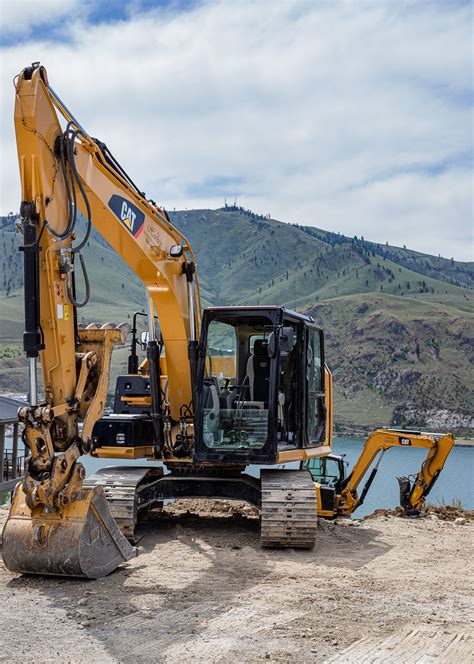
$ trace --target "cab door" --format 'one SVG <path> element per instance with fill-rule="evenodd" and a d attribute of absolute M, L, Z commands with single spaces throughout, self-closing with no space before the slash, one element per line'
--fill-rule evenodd
<path fill-rule="evenodd" d="M 323 332 L 316 327 L 306 326 L 306 332 L 305 380 L 306 386 L 306 437 L 307 445 L 310 446 L 321 444 L 325 434 L 324 372 L 323 339 Z"/>
<path fill-rule="evenodd" d="M 341 492 L 345 474 L 344 463 L 342 456 L 332 455 L 328 456 L 308 459 L 300 463 L 300 469 L 309 471 L 316 488 L 318 503 L 318 515 L 327 518 L 332 518 L 337 515 L 337 496 Z"/>

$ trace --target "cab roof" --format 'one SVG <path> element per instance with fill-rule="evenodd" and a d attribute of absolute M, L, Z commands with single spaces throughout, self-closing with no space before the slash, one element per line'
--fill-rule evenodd
<path fill-rule="evenodd" d="M 274 305 L 254 305 L 250 306 L 223 306 L 207 307 L 206 310 L 210 312 L 234 313 L 241 312 L 245 314 L 269 312 L 273 312 L 280 311 L 285 316 L 311 323 L 315 322 L 313 317 L 287 308 L 282 306 Z"/>

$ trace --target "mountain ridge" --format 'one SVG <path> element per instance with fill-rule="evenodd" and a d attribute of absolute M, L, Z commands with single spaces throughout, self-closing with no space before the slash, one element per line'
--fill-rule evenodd
<path fill-rule="evenodd" d="M 317 228 L 285 223 L 233 206 L 216 210 L 188 210 L 169 212 L 172 222 L 190 242 L 196 257 L 204 307 L 211 304 L 281 304 L 311 313 L 325 330 L 327 341 L 327 358 L 334 371 L 336 424 L 339 430 L 352 430 L 387 424 L 449 428 L 468 434 L 474 429 L 474 420 L 471 413 L 472 393 L 470 375 L 474 355 L 472 340 L 474 264 L 345 236 Z M 144 290 L 138 279 L 94 230 L 84 252 L 91 277 L 93 292 L 91 304 L 79 313 L 80 322 L 127 320 L 133 310 L 144 308 Z M 22 264 L 16 248 L 19 237 L 14 230 L 16 217 L 0 217 L 0 240 L 3 258 L 0 267 L 1 338 L 0 351 L 0 389 L 25 384 L 25 368 L 19 345 L 22 329 Z M 123 369 L 126 351 L 119 349 L 114 363 L 115 373 Z M 111 301 L 110 292 L 118 292 L 117 302 Z"/>

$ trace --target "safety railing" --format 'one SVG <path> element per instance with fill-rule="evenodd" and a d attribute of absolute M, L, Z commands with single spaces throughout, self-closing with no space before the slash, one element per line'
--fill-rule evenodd
<path fill-rule="evenodd" d="M 13 490 L 17 482 L 23 477 L 24 473 L 25 454 L 23 445 L 20 434 L 19 423 L 15 418 L 11 420 L 2 420 L 0 423 L 0 502 L 4 493 Z"/>

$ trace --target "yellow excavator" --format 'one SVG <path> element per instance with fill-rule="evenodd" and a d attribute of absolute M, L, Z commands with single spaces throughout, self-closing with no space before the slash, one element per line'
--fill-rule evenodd
<path fill-rule="evenodd" d="M 330 454 L 323 457 L 313 458 L 301 462 L 300 467 L 309 471 L 314 483 L 317 497 L 318 516 L 329 518 L 349 516 L 364 503 L 365 498 L 375 478 L 386 451 L 394 447 L 417 448 L 427 449 L 428 453 L 418 473 L 413 477 L 398 477 L 400 492 L 400 503 L 406 515 L 413 515 L 420 512 L 428 495 L 436 481 L 454 444 L 452 434 L 441 434 L 381 428 L 370 434 L 356 463 L 350 474 L 346 478 L 344 457 L 340 455 Z M 371 472 L 363 487 L 359 497 L 358 487 L 373 464 Z"/>
<path fill-rule="evenodd" d="M 315 545 L 317 514 L 328 516 L 350 513 L 361 501 L 355 491 L 374 451 L 399 444 L 428 446 L 429 456 L 416 480 L 404 484 L 404 502 L 411 508 L 418 509 L 440 471 L 453 443 L 452 436 L 382 430 L 374 432 L 359 463 L 347 480 L 341 474 L 332 482 L 329 463 L 343 467 L 332 452 L 332 377 L 325 361 L 323 331 L 306 315 L 278 306 L 211 307 L 202 312 L 195 260 L 188 240 L 172 224 L 166 212 L 141 192 L 104 143 L 90 136 L 51 87 L 45 68 L 34 62 L 15 78 L 15 124 L 22 192 L 20 229 L 23 239 L 25 317 L 24 348 L 28 359 L 30 403 L 19 410 L 28 457 L 24 480 L 17 485 L 3 533 L 3 558 L 8 569 L 18 572 L 99 578 L 134 556 L 135 527 L 140 516 L 173 498 L 196 497 L 246 500 L 260 508 L 262 546 L 309 548 Z M 83 250 L 94 226 L 144 284 L 147 298 L 147 331 L 138 336 L 137 313 L 133 317 L 133 327 L 124 324 L 80 325 L 76 312 L 88 302 L 91 290 Z M 113 347 L 124 344 L 129 331 L 133 333 L 127 374 L 117 378 L 113 412 L 104 416 Z M 160 461 L 162 465 L 107 467 L 86 479 L 81 455 L 105 459 Z M 37 358 L 41 360 L 43 383 L 41 400 L 37 382 Z M 251 465 L 266 466 L 257 478 L 245 471 Z M 78 220 L 81 213 L 87 222 L 81 238 Z M 290 462 L 300 462 L 300 468 L 280 468 Z M 147 355 L 140 363 L 140 348 Z"/>

